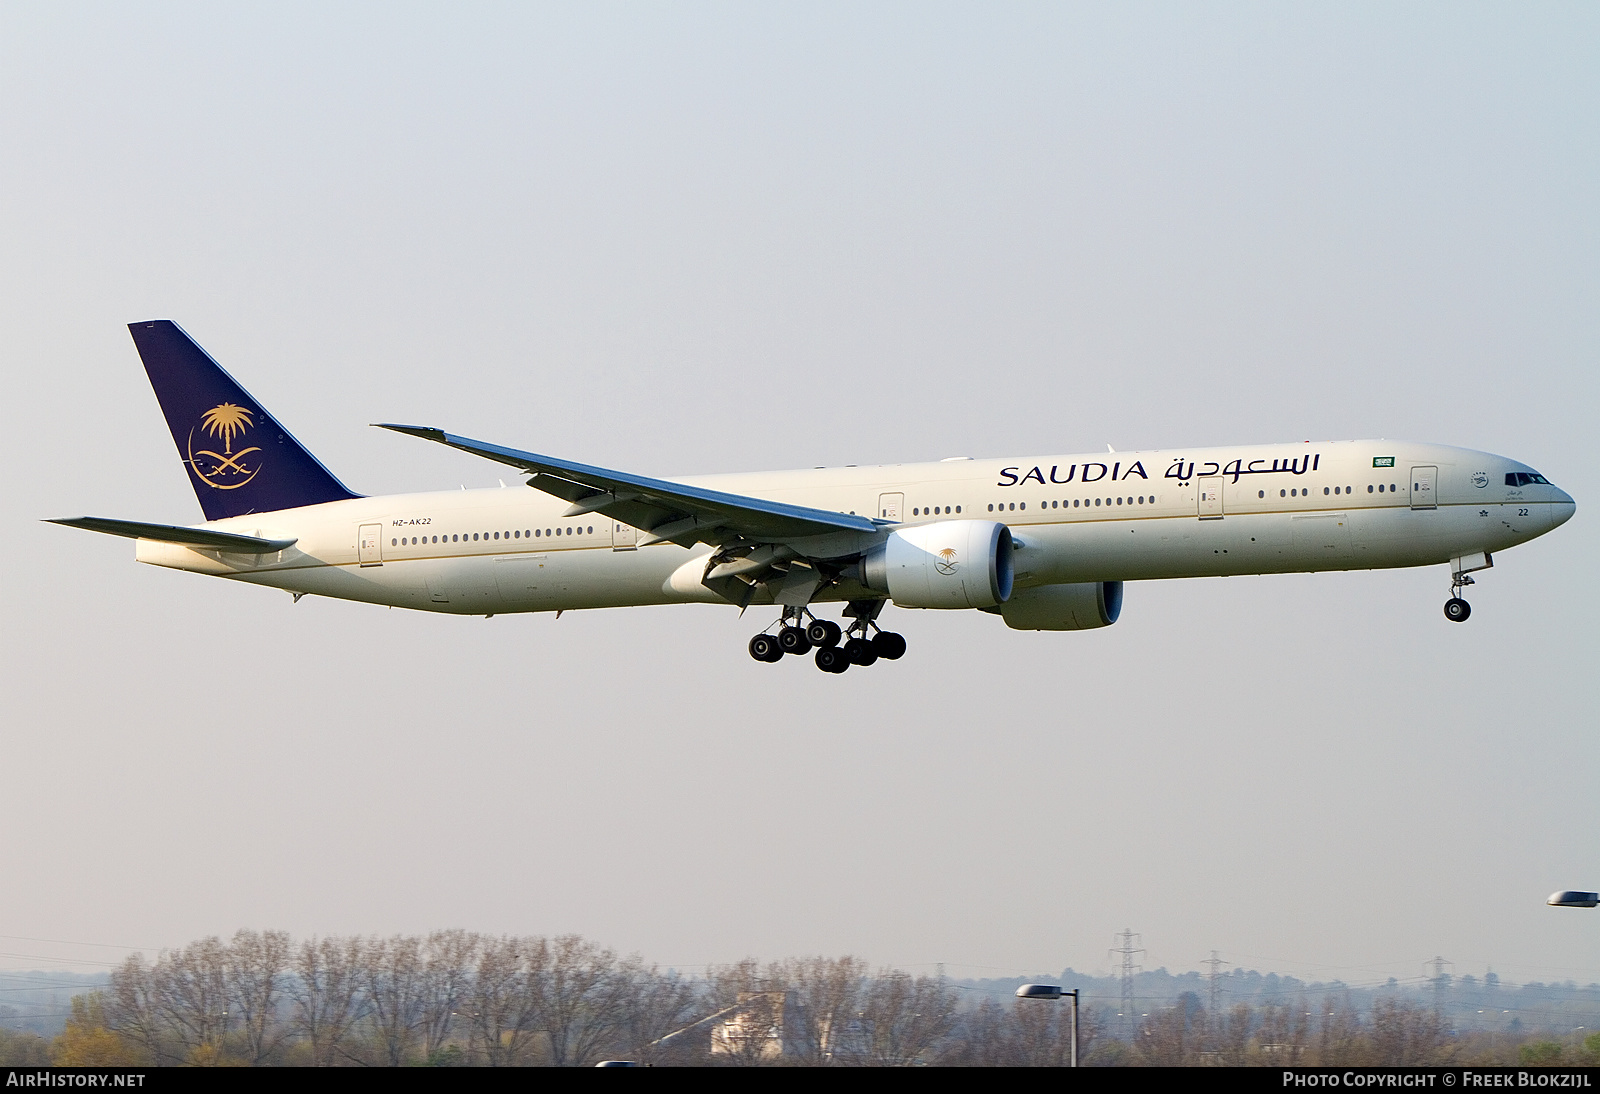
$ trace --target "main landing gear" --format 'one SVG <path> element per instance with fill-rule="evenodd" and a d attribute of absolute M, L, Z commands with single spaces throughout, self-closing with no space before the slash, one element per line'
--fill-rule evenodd
<path fill-rule="evenodd" d="M 1452 589 L 1452 595 L 1446 602 L 1444 606 L 1444 613 L 1446 618 L 1453 622 L 1464 622 L 1470 617 L 1471 611 L 1470 604 L 1459 595 L 1464 586 L 1474 584 L 1472 577 L 1465 573 L 1458 573 L 1453 574 Z"/>
<path fill-rule="evenodd" d="M 785 608 L 777 634 L 764 632 L 753 637 L 748 646 L 750 656 L 759 662 L 775 663 L 787 655 L 799 656 L 815 650 L 814 660 L 818 668 L 829 673 L 843 673 L 852 665 L 868 666 L 880 659 L 896 660 L 906 652 L 906 642 L 900 634 L 880 630 L 872 620 L 882 602 L 877 602 L 874 609 L 861 610 L 847 632 L 831 620 L 818 619 L 806 608 Z M 877 632 L 868 639 L 869 630 Z"/>

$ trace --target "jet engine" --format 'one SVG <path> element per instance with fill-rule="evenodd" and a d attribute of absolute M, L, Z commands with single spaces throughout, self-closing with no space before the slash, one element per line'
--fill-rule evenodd
<path fill-rule="evenodd" d="M 1006 525 L 990 521 L 952 520 L 910 526 L 894 532 L 862 559 L 860 570 L 863 585 L 887 594 L 896 606 L 947 609 L 990 608 L 1006 602 L 1013 588 L 1012 537 Z"/>
<path fill-rule="evenodd" d="M 1020 589 L 1004 604 L 989 610 L 1000 614 L 1011 629 L 1063 631 L 1100 628 L 1116 622 L 1122 605 L 1123 581 L 1051 585 Z"/>

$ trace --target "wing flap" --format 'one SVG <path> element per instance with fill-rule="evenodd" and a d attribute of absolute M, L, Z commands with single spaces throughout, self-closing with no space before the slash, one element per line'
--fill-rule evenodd
<path fill-rule="evenodd" d="M 297 539 L 270 539 L 209 529 L 119 520 L 108 518 L 80 517 L 51 519 L 46 522 L 130 538 L 145 539 L 237 553 L 261 554 L 284 550 L 296 543 Z"/>

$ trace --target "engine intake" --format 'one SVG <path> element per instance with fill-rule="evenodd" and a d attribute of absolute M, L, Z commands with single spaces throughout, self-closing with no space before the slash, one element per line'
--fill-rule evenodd
<path fill-rule="evenodd" d="M 1005 525 L 991 521 L 955 520 L 916 525 L 898 530 L 861 560 L 862 584 L 888 595 L 897 606 L 945 609 L 990 608 L 1005 603 L 1011 595 L 1013 578 L 1011 533 Z"/>

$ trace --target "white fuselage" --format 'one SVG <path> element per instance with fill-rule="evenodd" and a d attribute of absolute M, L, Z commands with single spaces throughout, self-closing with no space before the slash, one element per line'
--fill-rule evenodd
<path fill-rule="evenodd" d="M 1507 486 L 1507 473 L 1532 470 L 1505 457 L 1447 446 L 1381 441 L 1348 441 L 1203 450 L 1154 451 L 838 468 L 709 476 L 676 481 L 736 494 L 914 524 L 936 520 L 980 519 L 1007 523 L 1016 539 L 1015 570 L 1017 588 L 1069 583 L 1421 566 L 1498 552 L 1547 532 L 1573 515 L 1572 497 L 1551 485 Z M 699 582 L 709 546 L 636 545 L 645 534 L 595 513 L 566 518 L 567 503 L 536 490 L 510 487 L 361 498 L 216 521 L 203 527 L 298 542 L 279 553 L 248 556 L 140 539 L 138 560 L 303 593 L 423 610 L 479 615 L 688 602 L 725 602 Z"/>

